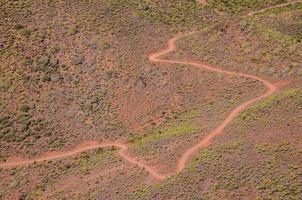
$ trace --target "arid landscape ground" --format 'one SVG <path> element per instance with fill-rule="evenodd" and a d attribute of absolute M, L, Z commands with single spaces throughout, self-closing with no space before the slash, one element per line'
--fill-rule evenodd
<path fill-rule="evenodd" d="M 62 199 L 198 199 L 203 200 L 279 199 L 302 200 L 302 1 L 278 0 L 198 0 L 83 0 L 79 1 L 63 0 L 0 0 L 0 200 Z"/>

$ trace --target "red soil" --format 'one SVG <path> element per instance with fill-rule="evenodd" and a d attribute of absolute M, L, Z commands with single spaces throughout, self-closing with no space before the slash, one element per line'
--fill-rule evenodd
<path fill-rule="evenodd" d="M 179 35 L 169 40 L 168 47 L 164 49 L 157 52 L 153 53 L 149 56 L 149 60 L 153 62 L 159 62 L 175 64 L 179 64 L 190 65 L 196 67 L 200 67 L 210 71 L 241 77 L 244 77 L 253 79 L 263 83 L 268 89 L 266 93 L 249 101 L 245 102 L 232 111 L 221 124 L 204 138 L 196 144 L 191 147 L 184 152 L 179 160 L 175 170 L 165 174 L 158 173 L 156 168 L 149 165 L 145 164 L 145 162 L 127 153 L 129 146 L 128 144 L 119 141 L 99 143 L 96 141 L 88 142 L 84 143 L 77 147 L 71 150 L 64 152 L 53 152 L 40 157 L 27 160 L 8 161 L 5 163 L 0 163 L 0 167 L 6 168 L 31 164 L 37 162 L 41 162 L 60 159 L 75 155 L 85 151 L 94 150 L 92 149 L 111 147 L 116 147 L 120 149 L 117 154 L 129 162 L 147 170 L 151 175 L 157 179 L 162 180 L 175 173 L 180 171 L 184 169 L 186 165 L 190 160 L 200 149 L 210 145 L 213 138 L 223 133 L 223 131 L 230 123 L 235 118 L 244 110 L 249 106 L 254 103 L 267 97 L 277 91 L 277 86 L 259 77 L 252 75 L 236 72 L 227 71 L 214 66 L 198 62 L 187 61 L 173 60 L 169 60 L 161 59 L 160 57 L 173 51 L 176 49 L 175 42 L 182 36 Z"/>
<path fill-rule="evenodd" d="M 279 4 L 275 6 L 271 6 L 257 11 L 252 11 L 247 14 L 247 16 L 251 16 L 255 14 L 261 13 L 271 9 L 278 8 L 286 6 L 297 3 L 302 2 L 301 0 L 297 0 L 299 1 L 286 2 L 286 3 Z"/>

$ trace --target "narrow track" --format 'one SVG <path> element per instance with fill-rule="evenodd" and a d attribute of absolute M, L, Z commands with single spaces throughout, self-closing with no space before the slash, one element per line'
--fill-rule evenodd
<path fill-rule="evenodd" d="M 147 164 L 142 160 L 136 157 L 131 156 L 127 153 L 128 151 L 129 145 L 125 143 L 119 142 L 109 142 L 99 143 L 95 141 L 90 142 L 88 145 L 82 145 L 78 147 L 68 151 L 62 152 L 55 152 L 48 155 L 43 156 L 27 160 L 7 162 L 5 163 L 0 163 L 0 167 L 5 168 L 27 165 L 34 163 L 60 159 L 68 157 L 73 156 L 82 152 L 102 148 L 114 147 L 119 148 L 118 155 L 130 163 L 134 164 L 144 169 L 150 173 L 153 177 L 159 180 L 163 180 L 177 172 L 182 171 L 190 160 L 200 149 L 210 145 L 213 138 L 223 133 L 223 131 L 230 123 L 235 118 L 244 110 L 249 106 L 254 103 L 269 96 L 277 91 L 277 86 L 261 78 L 256 76 L 243 73 L 229 71 L 221 69 L 220 68 L 197 62 L 186 61 L 176 60 L 170 60 L 159 58 L 171 52 L 176 50 L 176 42 L 182 35 L 178 35 L 168 41 L 168 47 L 157 52 L 153 53 L 149 56 L 149 60 L 153 62 L 157 62 L 175 64 L 190 65 L 196 67 L 203 68 L 207 70 L 228 75 L 250 78 L 258 81 L 264 84 L 268 89 L 264 94 L 249 101 L 245 102 L 232 111 L 225 119 L 216 129 L 211 132 L 204 138 L 196 144 L 192 146 L 183 153 L 181 157 L 178 161 L 175 171 L 172 171 L 166 174 L 162 174 L 158 172 L 155 168 Z"/>
<path fill-rule="evenodd" d="M 63 152 L 55 152 L 36 158 L 18 161 L 9 161 L 4 163 L 0 163 L 0 168 L 9 168 L 47 161 L 56 160 L 76 155 L 83 152 L 100 148 L 105 148 L 114 147 L 119 148 L 118 155 L 130 163 L 145 169 L 150 175 L 159 180 L 163 180 L 172 175 L 183 170 L 192 157 L 201 149 L 206 147 L 211 144 L 213 138 L 222 134 L 224 129 L 243 111 L 248 107 L 258 101 L 268 97 L 277 91 L 278 89 L 277 85 L 272 83 L 257 76 L 243 73 L 224 70 L 218 67 L 199 62 L 183 60 L 170 60 L 159 58 L 171 52 L 176 50 L 176 41 L 181 37 L 192 33 L 179 35 L 169 40 L 166 48 L 153 53 L 148 57 L 151 62 L 157 62 L 173 64 L 191 65 L 192 66 L 205 69 L 214 72 L 241 77 L 253 79 L 259 81 L 267 87 L 267 91 L 262 95 L 253 99 L 243 103 L 236 108 L 223 120 L 221 124 L 200 141 L 192 146 L 184 152 L 178 161 L 174 171 L 165 174 L 159 173 L 156 168 L 147 164 L 142 160 L 134 156 L 128 154 L 129 145 L 125 143 L 117 141 L 100 143 L 96 141 L 85 143 L 71 150 Z M 246 16 L 251 16 L 265 11 L 271 9 L 289 5 L 295 3 L 302 2 L 301 0 L 272 6 L 261 10 L 249 12 Z"/>
<path fill-rule="evenodd" d="M 271 9 L 278 8 L 291 5 L 297 3 L 302 3 L 302 0 L 296 0 L 298 1 L 293 1 L 280 4 L 273 6 L 268 7 L 260 10 L 254 11 L 249 12 L 247 15 L 248 16 L 250 16 L 264 12 Z"/>
<path fill-rule="evenodd" d="M 0 167 L 5 168 L 11 168 L 20 166 L 29 165 L 34 163 L 38 163 L 48 161 L 61 159 L 79 154 L 80 153 L 84 152 L 101 148 L 107 148 L 114 147 L 119 148 L 118 155 L 130 163 L 134 164 L 146 170 L 155 178 L 159 180 L 161 180 L 165 179 L 167 175 L 163 175 L 159 173 L 156 172 L 153 168 L 137 158 L 132 156 L 129 156 L 127 153 L 128 149 L 128 145 L 124 143 L 116 141 L 117 142 L 109 142 L 99 143 L 96 141 L 91 141 L 87 144 L 81 145 L 78 147 L 68 151 L 62 152 L 52 152 L 51 155 L 42 156 L 38 158 L 31 159 L 19 161 L 8 162 L 4 163 L 0 163 Z"/>
<path fill-rule="evenodd" d="M 191 65 L 191 66 L 203 68 L 207 70 L 219 73 L 222 73 L 226 75 L 230 75 L 249 78 L 256 80 L 263 83 L 268 89 L 266 93 L 249 101 L 245 102 L 232 111 L 219 126 L 199 142 L 188 149 L 184 152 L 178 162 L 176 170 L 178 172 L 184 169 L 186 164 L 191 158 L 194 155 L 202 148 L 208 146 L 213 138 L 223 133 L 223 131 L 227 126 L 234 119 L 244 110 L 249 106 L 256 102 L 269 96 L 278 90 L 276 86 L 268 81 L 256 76 L 243 73 L 228 71 L 206 64 L 195 62 L 185 61 L 160 59 L 160 57 L 173 51 L 176 50 L 176 41 L 182 36 L 177 36 L 169 40 L 167 48 L 149 56 L 149 60 L 155 62 L 161 62 L 165 63 L 178 64 Z"/>

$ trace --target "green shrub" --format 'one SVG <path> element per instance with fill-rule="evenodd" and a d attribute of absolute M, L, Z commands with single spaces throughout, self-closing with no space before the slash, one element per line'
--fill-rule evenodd
<path fill-rule="evenodd" d="M 19 30 L 24 28 L 24 26 L 20 24 L 16 24 L 15 27 L 16 30 Z"/>
<path fill-rule="evenodd" d="M 30 58 L 26 58 L 22 61 L 22 65 L 27 66 L 31 65 L 33 62 Z"/>
<path fill-rule="evenodd" d="M 28 105 L 24 104 L 20 106 L 20 110 L 23 112 L 27 112 L 31 109 L 30 108 Z"/>
<path fill-rule="evenodd" d="M 44 82 L 49 81 L 51 81 L 51 76 L 49 74 L 45 74 L 42 78 L 43 83 Z"/>
<path fill-rule="evenodd" d="M 21 29 L 20 32 L 21 35 L 25 37 L 29 37 L 31 34 L 31 30 L 27 29 Z"/>
<path fill-rule="evenodd" d="M 73 35 L 77 33 L 78 33 L 79 29 L 78 31 L 78 26 L 76 26 L 69 28 L 68 32 L 70 34 L 68 35 Z"/>

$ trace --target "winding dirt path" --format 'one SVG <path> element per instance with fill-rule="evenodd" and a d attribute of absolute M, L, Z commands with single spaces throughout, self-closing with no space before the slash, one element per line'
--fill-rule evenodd
<path fill-rule="evenodd" d="M 85 152 L 91 150 L 102 148 L 107 148 L 114 147 L 119 148 L 118 155 L 130 163 L 134 164 L 146 170 L 155 178 L 161 180 L 165 179 L 167 175 L 163 175 L 159 173 L 156 172 L 153 168 L 137 158 L 132 156 L 127 155 L 128 147 L 130 147 L 126 144 L 118 141 L 113 142 L 109 142 L 99 143 L 96 141 L 91 141 L 87 143 L 84 144 L 86 145 L 81 145 L 75 148 L 65 152 L 51 152 L 50 155 L 40 156 L 42 157 L 27 160 L 15 161 L 3 163 L 0 163 L 0 167 L 5 168 L 10 168 L 18 166 L 22 166 L 31 164 L 36 163 L 60 159 L 76 155 L 80 153 Z"/>
<path fill-rule="evenodd" d="M 277 91 L 277 86 L 259 77 L 252 75 L 242 73 L 238 72 L 227 71 L 219 68 L 198 62 L 183 61 L 175 60 L 170 60 L 160 59 L 160 57 L 173 51 L 177 48 L 176 47 L 175 42 L 182 36 L 177 36 L 169 40 L 167 48 L 156 53 L 150 55 L 148 59 L 154 62 L 159 62 L 175 64 L 182 64 L 194 66 L 203 68 L 207 70 L 228 75 L 232 75 L 236 76 L 250 78 L 262 82 L 268 89 L 266 93 L 249 101 L 245 102 L 232 111 L 218 127 L 210 133 L 198 143 L 186 150 L 182 155 L 178 162 L 176 170 L 178 172 L 184 169 L 186 164 L 191 158 L 194 155 L 202 148 L 208 146 L 213 138 L 223 133 L 223 131 L 232 120 L 236 118 L 239 114 L 249 106 L 254 103 L 269 96 Z"/>
<path fill-rule="evenodd" d="M 247 16 L 251 16 L 256 14 L 264 12 L 271 9 L 278 8 L 286 6 L 297 3 L 302 3 L 302 0 L 296 0 L 298 1 L 293 1 L 280 4 L 273 6 L 268 7 L 260 10 L 254 11 L 249 12 L 247 15 Z"/>
<path fill-rule="evenodd" d="M 203 63 L 184 60 L 171 60 L 161 59 L 160 57 L 176 50 L 176 41 L 181 37 L 192 33 L 179 35 L 169 40 L 167 48 L 160 50 L 157 52 L 153 53 L 149 56 L 149 60 L 153 62 L 159 62 L 173 64 L 191 65 L 191 66 L 203 68 L 207 70 L 223 74 L 249 78 L 259 81 L 267 87 L 267 91 L 262 95 L 253 99 L 243 103 L 231 112 L 218 127 L 211 132 L 204 138 L 196 144 L 192 146 L 183 153 L 177 163 L 176 169 L 166 174 L 162 174 L 157 171 L 156 168 L 147 164 L 142 160 L 134 156 L 128 154 L 129 145 L 120 141 L 106 142 L 100 143 L 96 141 L 86 142 L 75 148 L 64 152 L 51 152 L 36 158 L 25 160 L 20 160 L 8 161 L 4 163 L 0 163 L 0 168 L 9 168 L 47 161 L 60 159 L 76 155 L 83 152 L 100 148 L 105 148 L 114 147 L 119 148 L 118 155 L 130 163 L 145 169 L 147 171 L 155 178 L 159 180 L 163 180 L 172 175 L 183 170 L 192 157 L 201 149 L 206 147 L 211 144 L 213 138 L 222 134 L 224 129 L 244 110 L 251 105 L 271 95 L 278 90 L 278 84 L 273 84 L 268 81 L 256 76 L 238 72 L 227 71 L 218 67 Z M 256 11 L 249 12 L 246 16 L 251 16 L 255 14 L 263 12 L 267 10 L 284 6 L 300 2 L 302 2 L 302 0 L 298 0 L 273 6 Z"/>
<path fill-rule="evenodd" d="M 83 152 L 100 148 L 105 148 L 114 147 L 119 148 L 118 155 L 130 163 L 134 164 L 144 169 L 150 173 L 153 177 L 159 180 L 163 180 L 169 176 L 184 169 L 186 165 L 190 160 L 200 149 L 210 145 L 213 138 L 223 133 L 223 131 L 231 121 L 239 115 L 239 113 L 246 109 L 250 105 L 273 94 L 277 90 L 277 86 L 263 79 L 256 76 L 237 72 L 227 71 L 211 65 L 205 64 L 198 62 L 185 61 L 177 60 L 171 60 L 161 59 L 160 57 L 169 53 L 176 50 L 176 41 L 182 36 L 191 34 L 193 33 L 187 33 L 189 34 L 179 35 L 173 38 L 168 41 L 168 47 L 157 52 L 153 53 L 149 56 L 149 60 L 153 62 L 157 62 L 174 64 L 178 64 L 191 65 L 191 66 L 203 68 L 207 70 L 228 75 L 232 75 L 242 77 L 250 78 L 258 81 L 264 84 L 268 89 L 266 93 L 249 101 L 245 102 L 232 111 L 218 127 L 207 135 L 207 136 L 184 152 L 181 157 L 178 161 L 175 171 L 166 174 L 162 174 L 158 172 L 155 168 L 147 164 L 143 161 L 138 158 L 131 156 L 127 153 L 128 151 L 129 145 L 125 143 L 116 141 L 110 142 L 99 143 L 95 141 L 89 142 L 81 145 L 71 150 L 64 152 L 52 152 L 40 157 L 27 160 L 9 161 L 5 163 L 0 163 L 0 167 L 5 168 L 27 165 L 34 163 L 60 159 L 76 155 Z"/>

